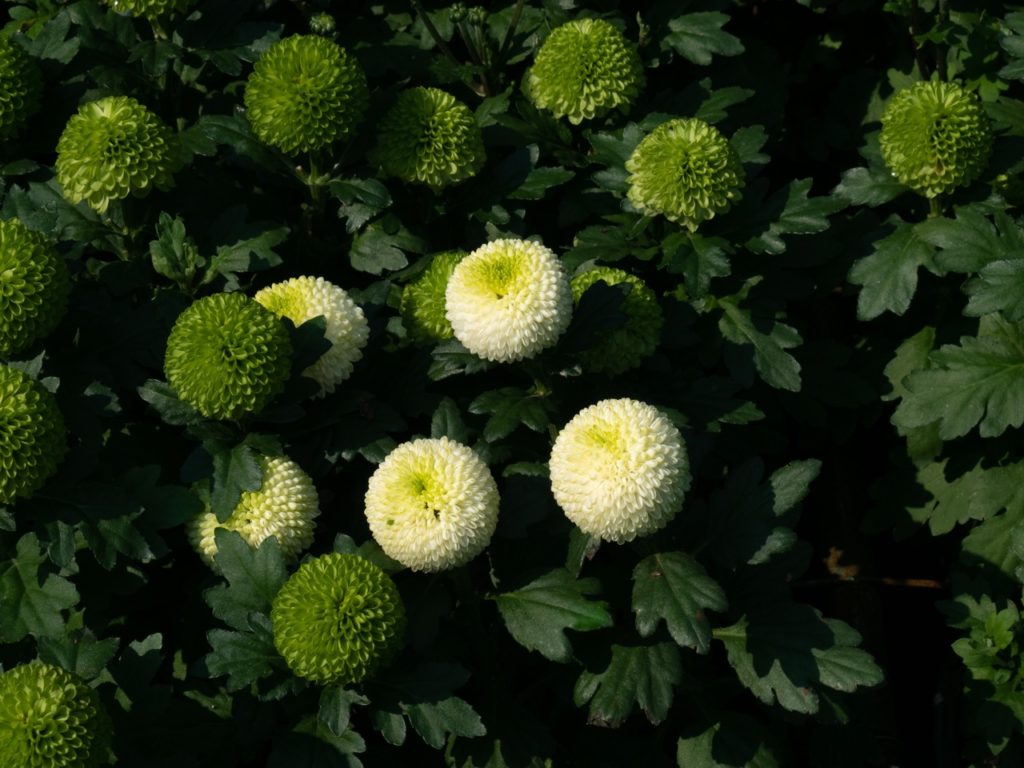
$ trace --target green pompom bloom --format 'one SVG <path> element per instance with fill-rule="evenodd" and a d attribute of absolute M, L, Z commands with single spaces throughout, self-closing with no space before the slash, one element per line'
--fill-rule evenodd
<path fill-rule="evenodd" d="M 426 184 L 436 193 L 446 186 L 459 183 L 475 175 L 484 164 L 486 157 L 480 128 L 475 117 L 468 107 L 446 92 L 435 88 L 416 87 L 401 93 L 379 125 L 379 136 L 374 158 L 385 174 L 407 181 Z"/>
<path fill-rule="evenodd" d="M 976 96 L 955 83 L 939 82 L 920 82 L 896 93 L 883 112 L 880 142 L 883 159 L 899 181 L 927 198 L 933 198 L 969 184 L 979 176 L 988 162 L 993 140 L 989 121 Z"/>
<path fill-rule="evenodd" d="M 428 267 L 415 280 L 404 287 L 402 295 L 400 308 L 405 326 L 416 340 L 434 341 L 446 340 L 454 337 L 452 326 L 446 315 L 446 291 L 449 280 L 456 266 L 468 253 L 462 251 L 449 251 L 434 255 Z"/>
<path fill-rule="evenodd" d="M 85 201 L 99 213 L 106 211 L 110 202 L 126 198 L 130 194 L 141 196 L 154 186 L 161 189 L 169 188 L 173 182 L 172 175 L 179 163 L 177 140 L 168 127 L 154 114 L 131 97 L 114 96 L 85 104 L 69 121 L 60 138 L 57 147 L 56 174 L 65 198 L 74 203 Z"/>
<path fill-rule="evenodd" d="M 40 105 L 42 86 L 41 75 L 35 62 L 20 46 L 7 37 L 0 37 L 0 140 L 9 138 L 15 134 L 29 117 L 37 111 Z"/>
<path fill-rule="evenodd" d="M 378 566 L 357 555 L 332 553 L 306 562 L 287 581 L 274 599 L 271 614 L 275 646 L 293 672 L 298 676 L 319 684 L 353 685 L 363 681 L 398 650 L 403 638 L 405 626 L 405 609 L 395 584 Z"/>
<path fill-rule="evenodd" d="M 5 358 L 22 351 L 53 330 L 66 312 L 71 285 L 69 273 L 64 261 L 47 238 L 40 233 L 30 230 L 17 219 L 0 221 L 0 356 Z"/>
<path fill-rule="evenodd" d="M 258 412 L 283 390 L 290 373 L 292 347 L 286 327 L 278 317 L 241 293 L 222 293 L 197 300 L 178 317 L 168 339 L 164 368 L 168 381 L 182 400 L 190 404 L 208 418 L 237 419 L 246 414 Z"/>
<path fill-rule="evenodd" d="M 11 504 L 19 497 L 24 498 L 34 494 L 56 470 L 67 449 L 67 441 L 64 421 L 53 395 L 39 383 L 20 370 L 7 366 L 0 366 L 0 504 Z"/>
<path fill-rule="evenodd" d="M 625 164 L 626 170 L 630 172 L 628 198 L 639 211 L 649 215 L 660 214 L 693 230 L 701 223 L 725 211 L 740 198 L 745 174 L 739 155 L 720 131 L 700 119 L 683 117 L 661 124 L 640 142 Z"/>
<path fill-rule="evenodd" d="M 613 109 L 626 110 L 638 96 L 645 83 L 644 71 L 636 46 L 629 41 L 611 24 L 599 19 L 583 19 L 569 22 L 555 29 L 542 45 L 525 83 L 528 95 L 537 107 L 551 111 L 558 118 L 565 116 L 574 124 L 605 115 Z"/>
<path fill-rule="evenodd" d="M 196 0 L 105 0 L 106 4 L 118 13 L 144 18 L 152 20 L 176 12 L 185 12 Z"/>
<path fill-rule="evenodd" d="M 326 38 L 314 35 L 294 35 L 275 43 L 257 61 L 246 85 L 244 97 L 250 123 L 260 140 L 289 154 L 316 150 L 348 135 L 362 118 L 368 104 L 368 88 L 365 75 L 357 61 L 340 46 Z"/>
<path fill-rule="evenodd" d="M 59 667 L 41 662 L 33 662 L 12 668 L 0 674 L 0 764 L 8 768 L 93 768 L 107 763 L 112 734 L 110 722 L 96 692 L 75 675 Z"/>
<path fill-rule="evenodd" d="M 633 286 L 620 307 L 627 318 L 625 326 L 607 335 L 597 345 L 581 353 L 581 360 L 585 369 L 615 375 L 635 367 L 656 349 L 663 320 L 662 313 L 654 292 L 639 278 L 622 270 L 605 267 L 597 267 L 575 276 L 571 282 L 574 302 L 577 307 L 585 291 L 597 282 L 602 282 L 610 286 L 626 283 Z"/>

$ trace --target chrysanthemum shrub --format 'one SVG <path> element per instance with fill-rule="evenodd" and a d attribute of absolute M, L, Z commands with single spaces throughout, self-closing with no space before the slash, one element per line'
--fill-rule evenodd
<path fill-rule="evenodd" d="M 358 555 L 332 553 L 306 561 L 284 584 L 274 599 L 271 614 L 274 645 L 295 675 L 317 684 L 357 685 L 390 660 L 403 643 L 406 620 L 404 604 L 393 581 L 380 567 Z"/>
<path fill-rule="evenodd" d="M 366 518 L 374 538 L 388 556 L 415 571 L 442 571 L 462 565 L 478 555 L 486 548 L 496 527 L 499 502 L 498 488 L 486 464 L 468 447 L 443 436 L 438 439 L 418 439 L 397 446 L 380 464 L 370 479 L 365 498 Z"/>
<path fill-rule="evenodd" d="M 34 662 L 16 666 L 0 673 L 0 762 L 6 766 L 22 768 L 93 768 L 108 764 L 111 730 L 110 722 L 97 693 L 80 678 L 60 667 L 45 663 Z"/>

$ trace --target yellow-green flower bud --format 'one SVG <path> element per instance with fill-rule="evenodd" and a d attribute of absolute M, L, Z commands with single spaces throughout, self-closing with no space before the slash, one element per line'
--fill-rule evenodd
<path fill-rule="evenodd" d="M 475 175 L 481 169 L 486 157 L 480 129 L 475 117 L 468 107 L 446 92 L 435 88 L 417 87 L 401 93 L 380 123 L 377 146 L 373 157 L 385 174 L 410 182 L 424 183 L 437 193 L 446 186 L 459 183 Z"/>
<path fill-rule="evenodd" d="M 53 395 L 39 383 L 20 370 L 0 364 L 0 449 L 0 504 L 10 504 L 20 497 L 25 498 L 35 493 L 56 470 L 67 449 L 67 441 L 64 420 Z"/>
<path fill-rule="evenodd" d="M 183 12 L 193 5 L 196 0 L 104 0 L 115 12 L 119 13 L 152 20 L 176 12 Z"/>
<path fill-rule="evenodd" d="M 182 400 L 190 404 L 206 417 L 217 419 L 237 419 L 246 414 L 259 412 L 283 389 L 290 373 L 292 346 L 286 328 L 279 318 L 254 301 L 239 293 L 220 293 L 197 300 L 178 317 L 168 338 L 164 368 L 168 381 Z"/>
<path fill-rule="evenodd" d="M 640 142 L 625 164 L 629 177 L 628 199 L 640 211 L 649 215 L 660 214 L 693 230 L 701 223 L 729 209 L 740 197 L 745 174 L 738 153 L 718 129 L 697 118 L 680 118 L 661 124 Z"/>
<path fill-rule="evenodd" d="M 556 117 L 566 116 L 574 124 L 602 116 L 614 109 L 627 110 L 643 88 L 645 80 L 644 71 L 636 46 L 625 38 L 612 24 L 600 19 L 583 19 L 569 22 L 555 29 L 544 42 L 527 76 L 526 91 L 537 107 L 553 112 Z"/>
<path fill-rule="evenodd" d="M 0 357 L 7 358 L 26 349 L 53 330 L 66 312 L 71 283 L 69 273 L 64 261 L 47 238 L 40 233 L 30 230 L 17 219 L 0 221 Z"/>
<path fill-rule="evenodd" d="M 176 137 L 160 119 L 133 98 L 121 96 L 105 98 L 83 105 L 69 121 L 58 141 L 56 167 L 57 180 L 66 199 L 73 203 L 85 201 L 99 213 L 106 211 L 110 202 L 125 198 L 130 194 L 141 196 L 154 186 L 162 189 L 169 188 L 173 182 L 172 175 L 180 160 Z"/>
<path fill-rule="evenodd" d="M 429 266 L 413 281 L 404 287 L 402 295 L 400 308 L 405 325 L 414 340 L 437 341 L 453 338 L 454 334 L 451 324 L 447 318 L 445 299 L 448 282 L 456 266 L 468 253 L 461 251 L 450 251 L 432 255 Z"/>
<path fill-rule="evenodd" d="M 271 619 L 275 646 L 295 675 L 319 684 L 353 685 L 360 683 L 388 661 L 402 644 L 405 627 L 405 609 L 395 584 L 377 565 L 357 555 L 332 553 L 306 561 L 284 584 L 273 601 Z"/>
<path fill-rule="evenodd" d="M 0 764 L 8 768 L 94 768 L 107 763 L 112 734 L 110 722 L 96 692 L 75 675 L 59 667 L 41 662 L 34 662 L 11 668 L 0 674 Z"/>
<path fill-rule="evenodd" d="M 260 140 L 289 154 L 312 151 L 326 146 L 350 134 L 362 118 L 368 102 L 368 88 L 365 75 L 357 61 L 340 46 L 326 38 L 315 35 L 294 35 L 275 43 L 260 57 L 247 81 L 244 98 L 249 120 L 255 133 Z"/>
<path fill-rule="evenodd" d="M 969 184 L 978 177 L 987 165 L 992 146 L 990 122 L 976 96 L 956 83 L 931 81 L 918 83 L 895 94 L 883 111 L 880 143 L 883 159 L 899 181 L 925 197 L 932 198 Z"/>

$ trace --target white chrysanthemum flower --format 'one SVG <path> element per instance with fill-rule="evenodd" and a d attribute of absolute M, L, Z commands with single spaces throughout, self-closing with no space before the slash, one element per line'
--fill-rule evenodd
<path fill-rule="evenodd" d="M 211 509 L 206 510 L 190 521 L 188 528 L 189 537 L 194 547 L 207 564 L 214 568 L 217 549 L 215 533 L 218 528 L 237 531 L 250 546 L 256 548 L 268 537 L 275 536 L 285 557 L 293 560 L 312 543 L 316 518 L 319 514 L 319 499 L 313 482 L 297 463 L 285 457 L 260 457 L 258 460 L 263 473 L 261 486 L 258 490 L 243 492 L 238 504 L 226 521 L 220 523 Z"/>
<path fill-rule="evenodd" d="M 531 357 L 554 344 L 570 323 L 573 301 L 568 277 L 554 252 L 540 244 L 525 240 L 499 239 L 478 248 L 456 266 L 446 288 L 446 314 L 456 337 L 467 349 L 482 358 L 497 362 L 510 362 Z"/>
<path fill-rule="evenodd" d="M 400 445 L 392 451 L 378 467 L 370 479 L 365 499 L 365 512 L 373 537 L 387 555 L 415 571 L 441 571 L 461 565 L 475 557 L 486 548 L 496 527 L 499 502 L 497 486 L 487 466 L 470 448 L 447 438 L 414 440 Z"/>
<path fill-rule="evenodd" d="M 569 519 L 585 533 L 606 540 L 621 543 L 652 533 L 666 525 L 677 513 L 690 483 L 690 476 L 687 453 L 679 430 L 655 407 L 635 400 L 624 398 L 601 401 L 580 411 L 560 432 L 552 448 L 549 466 L 553 495 Z"/>
<path fill-rule="evenodd" d="M 315 363 L 303 371 L 304 375 L 317 381 L 321 387 L 320 395 L 332 393 L 337 386 L 351 375 L 355 363 L 362 358 L 362 349 L 367 345 L 369 328 L 361 308 L 350 298 L 345 290 L 319 277 L 302 276 L 294 278 L 262 288 L 254 297 L 256 301 L 279 316 L 286 316 L 297 326 L 318 316 L 325 316 L 325 336 L 332 346 Z"/>

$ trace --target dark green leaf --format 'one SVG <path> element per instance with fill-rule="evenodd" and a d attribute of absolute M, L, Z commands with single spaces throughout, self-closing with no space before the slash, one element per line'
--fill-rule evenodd
<path fill-rule="evenodd" d="M 580 675 L 574 690 L 574 700 L 580 708 L 589 702 L 589 724 L 616 728 L 622 725 L 637 704 L 652 723 L 658 724 L 667 717 L 674 695 L 673 689 L 681 682 L 682 674 L 678 646 L 667 642 L 654 645 L 629 646 L 611 645 L 611 658 L 606 669 L 597 673 L 587 670 Z"/>
<path fill-rule="evenodd" d="M 269 614 L 273 599 L 287 578 L 287 572 L 279 545 L 275 537 L 266 538 L 256 550 L 250 547 L 237 532 L 221 528 L 216 531 L 217 553 L 215 559 L 218 567 L 228 583 L 208 590 L 204 597 L 216 616 L 233 628 L 243 630 L 248 629 L 250 613 Z"/>
<path fill-rule="evenodd" d="M 956 209 L 956 219 L 934 218 L 916 225 L 915 229 L 920 239 L 940 250 L 935 257 L 935 264 L 943 270 L 966 273 L 977 272 L 991 262 L 1014 257 L 1024 250 L 1024 232 L 1005 214 L 999 214 L 995 217 L 996 225 L 989 221 L 983 212 L 975 208 L 968 207 Z"/>
<path fill-rule="evenodd" d="M 730 20 L 727 15 L 717 12 L 698 12 L 675 17 L 669 21 L 670 33 L 664 37 L 664 44 L 696 64 L 706 65 L 711 63 L 713 55 L 733 56 L 744 52 L 744 47 L 738 38 L 721 29 Z"/>
<path fill-rule="evenodd" d="M 964 284 L 964 291 L 971 298 L 963 314 L 970 316 L 980 316 L 995 312 L 1002 312 L 1007 319 L 1014 322 L 1024 320 L 1024 257 L 990 262 L 982 268 L 977 277 Z"/>
<path fill-rule="evenodd" d="M 165 423 L 175 426 L 183 426 L 200 422 L 204 419 L 195 408 L 179 399 L 172 387 L 167 383 L 153 379 L 149 379 L 137 389 L 141 399 L 151 405 Z"/>
<path fill-rule="evenodd" d="M 719 328 L 725 338 L 735 344 L 752 347 L 754 365 L 764 381 L 775 388 L 798 392 L 801 388 L 800 363 L 787 350 L 799 346 L 802 340 L 796 329 L 771 319 L 753 316 L 749 310 L 741 308 L 732 298 L 723 298 L 718 303 L 724 311 L 719 321 Z"/>
<path fill-rule="evenodd" d="M 862 320 L 874 319 L 888 310 L 900 316 L 908 309 L 917 287 L 919 267 L 930 265 L 932 257 L 932 247 L 919 236 L 917 228 L 901 223 L 892 233 L 874 242 L 872 253 L 856 262 L 850 270 L 849 279 L 851 283 L 862 286 L 858 301 L 858 318 Z"/>
<path fill-rule="evenodd" d="M 240 691 L 258 680 L 271 674 L 282 661 L 274 648 L 272 631 L 269 618 L 259 614 L 251 614 L 248 631 L 239 632 L 214 629 L 207 634 L 212 651 L 206 658 L 206 665 L 213 677 L 227 676 L 226 686 L 229 691 Z"/>
<path fill-rule="evenodd" d="M 213 472 L 210 499 L 211 507 L 220 522 L 226 521 L 237 505 L 244 491 L 254 491 L 260 488 L 263 475 L 254 451 L 250 445 L 243 443 L 230 447 L 210 443 L 208 448 L 213 458 Z"/>
<path fill-rule="evenodd" d="M 427 744 L 436 749 L 443 748 L 449 735 L 471 738 L 485 735 L 487 731 L 478 713 L 464 700 L 455 696 L 451 696 L 435 702 L 421 702 L 413 704 L 403 705 L 403 709 L 415 731 L 420 735 Z"/>
<path fill-rule="evenodd" d="M 832 193 L 851 205 L 878 206 L 890 201 L 909 189 L 896 179 L 887 170 L 862 168 L 854 168 L 844 172 L 840 182 Z"/>
<path fill-rule="evenodd" d="M 423 253 L 426 247 L 425 243 L 402 226 L 392 217 L 387 216 L 374 222 L 353 239 L 349 254 L 351 264 L 354 269 L 375 275 L 379 275 L 387 271 L 394 271 L 404 268 L 409 262 L 405 252 Z"/>
<path fill-rule="evenodd" d="M 80 596 L 74 585 L 64 578 L 54 573 L 40 573 L 47 558 L 40 552 L 39 542 L 35 534 L 30 533 L 21 537 L 17 543 L 15 557 L 0 564 L 0 639 L 4 642 L 15 642 L 30 634 L 37 638 L 62 636 L 64 632 L 64 612 L 77 604 Z"/>

